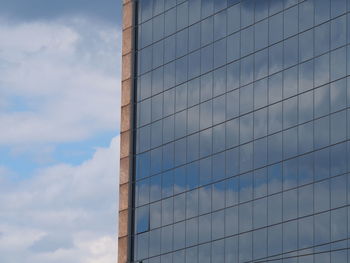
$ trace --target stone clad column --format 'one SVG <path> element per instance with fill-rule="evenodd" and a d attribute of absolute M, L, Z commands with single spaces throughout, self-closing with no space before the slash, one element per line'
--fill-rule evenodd
<path fill-rule="evenodd" d="M 122 28 L 123 32 L 122 53 L 121 104 L 121 127 L 120 150 L 120 167 L 119 198 L 119 226 L 118 249 L 118 263 L 126 263 L 130 261 L 130 230 L 131 202 L 130 198 L 132 169 L 132 144 L 133 102 L 133 57 L 134 19 L 134 5 L 133 0 L 123 0 L 123 24 Z"/>

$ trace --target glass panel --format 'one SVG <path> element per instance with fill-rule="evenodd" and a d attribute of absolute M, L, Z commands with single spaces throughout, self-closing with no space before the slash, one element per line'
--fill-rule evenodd
<path fill-rule="evenodd" d="M 212 209 L 213 211 L 217 210 L 222 209 L 225 207 L 225 182 L 223 181 L 212 185 Z"/>
<path fill-rule="evenodd" d="M 347 226 L 347 208 L 340 208 L 342 209 L 338 209 L 331 211 L 331 241 L 334 241 L 344 239 L 347 237 L 347 230 L 346 232 Z"/>
<path fill-rule="evenodd" d="M 245 56 L 248 54 L 252 53 L 254 50 L 254 35 L 253 26 L 251 26 L 241 31 L 241 56 Z"/>
<path fill-rule="evenodd" d="M 255 109 L 266 106 L 267 104 L 267 79 L 263 79 L 254 83 L 254 109 Z"/>
<path fill-rule="evenodd" d="M 197 244 L 198 242 L 198 218 L 192 218 L 194 219 L 187 220 L 186 223 L 186 246 L 192 246 Z"/>
<path fill-rule="evenodd" d="M 298 6 L 296 6 L 289 9 L 285 10 L 284 15 L 284 37 L 287 38 L 298 33 L 298 23 L 295 22 L 298 20 Z"/>
<path fill-rule="evenodd" d="M 269 47 L 269 73 L 272 74 L 281 70 L 283 65 L 283 44 L 281 43 L 279 43 Z"/>
<path fill-rule="evenodd" d="M 226 11 L 222 11 L 214 16 L 214 40 L 217 40 L 221 38 L 226 36 L 226 29 L 227 25 L 226 20 L 227 22 L 226 15 Z M 227 0 L 221 0 L 219 1 L 215 1 L 215 3 L 223 3 Z"/>
<path fill-rule="evenodd" d="M 213 42 L 214 22 L 213 17 L 210 17 L 206 19 L 201 21 L 201 45 L 203 46 Z"/>
<path fill-rule="evenodd" d="M 177 6 L 177 30 L 179 30 L 185 28 L 187 25 L 188 27 L 188 18 L 189 20 L 188 11 L 188 2 L 185 2 Z"/>
<path fill-rule="evenodd" d="M 224 240 L 219 240 L 212 243 L 212 263 L 222 263 L 224 262 L 225 252 Z"/>
<path fill-rule="evenodd" d="M 286 68 L 294 65 L 298 63 L 298 36 L 296 36 L 286 40 L 283 42 L 284 46 L 284 54 L 283 52 L 284 60 L 284 68 Z"/>
<path fill-rule="evenodd" d="M 240 135 L 240 143 L 245 143 L 251 141 L 253 138 L 253 114 L 251 113 L 249 114 L 244 116 L 239 119 Z"/>
<path fill-rule="evenodd" d="M 334 0 L 336 1 L 331 1 L 331 17 L 333 18 L 343 13 L 347 10 L 346 7 L 346 0 Z"/>
<path fill-rule="evenodd" d="M 269 18 L 269 44 L 273 44 L 278 42 L 282 40 L 283 36 L 283 13 L 279 13 Z"/>
<path fill-rule="evenodd" d="M 342 79 L 340 80 L 335 82 L 331 84 L 330 90 L 331 108 L 331 112 L 334 112 L 342 109 L 346 107 L 347 94 L 347 90 L 346 79 Z"/>
<path fill-rule="evenodd" d="M 309 185 L 307 186 L 306 186 L 299 188 L 298 193 L 298 206 L 299 216 L 304 216 L 309 215 L 313 213 L 313 199 L 314 197 L 313 190 L 314 192 L 313 185 Z"/>
<path fill-rule="evenodd" d="M 222 67 L 214 71 L 213 82 L 213 95 L 215 96 L 220 95 L 226 92 L 226 87 L 227 83 L 226 76 L 226 67 Z"/>
<path fill-rule="evenodd" d="M 298 238 L 299 248 L 306 248 L 312 246 L 314 241 L 313 237 L 314 237 L 313 217 L 312 216 L 310 217 L 303 218 L 298 220 L 298 234 L 299 232 Z"/>
<path fill-rule="evenodd" d="M 342 111 L 331 115 L 330 117 L 331 137 L 331 142 L 332 144 L 340 142 L 344 140 L 346 140 L 346 130 L 347 126 L 346 117 L 346 111 Z"/>
<path fill-rule="evenodd" d="M 267 17 L 268 16 L 269 2 L 267 1 L 255 1 L 255 20 L 258 21 Z"/>
<path fill-rule="evenodd" d="M 273 195 L 268 197 L 268 223 L 269 225 L 278 223 L 282 221 L 282 194 L 276 194 L 278 195 Z"/>
<path fill-rule="evenodd" d="M 139 233 L 144 232 L 149 230 L 149 206 L 145 206 L 136 209 L 136 233 Z"/>
<path fill-rule="evenodd" d="M 330 173 L 330 165 L 329 152 L 329 148 L 326 148 L 326 149 L 319 151 L 315 152 L 315 179 L 318 180 L 326 178 L 328 178 Z"/>
<path fill-rule="evenodd" d="M 327 180 L 315 184 L 314 190 L 315 198 L 315 203 L 314 208 L 315 206 L 315 212 L 318 212 L 328 210 L 330 207 L 330 185 L 328 180 Z"/>
<path fill-rule="evenodd" d="M 261 199 L 255 200 L 253 203 L 253 220 L 254 228 L 258 228 L 263 227 L 267 225 L 267 198 L 263 198 Z"/>
<path fill-rule="evenodd" d="M 255 24 L 254 26 L 255 38 L 255 50 L 259 50 L 268 46 L 268 19 L 264 20 Z"/>
<path fill-rule="evenodd" d="M 297 187 L 298 175 L 298 160 L 299 159 L 295 158 L 284 162 L 283 165 L 283 188 L 286 189 L 290 189 L 295 187 L 296 185 Z"/>
<path fill-rule="evenodd" d="M 344 47 L 331 52 L 331 81 L 344 77 L 346 74 L 346 48 Z"/>
<path fill-rule="evenodd" d="M 170 252 L 172 250 L 173 242 L 173 227 L 171 224 L 170 226 L 164 227 L 161 230 L 161 252 L 164 253 Z"/>
<path fill-rule="evenodd" d="M 254 168 L 256 168 L 264 166 L 267 164 L 267 139 L 265 138 L 264 138 L 254 141 Z"/>
<path fill-rule="evenodd" d="M 254 58 L 255 68 L 254 77 L 255 79 L 259 79 L 263 77 L 267 76 L 268 72 L 268 49 L 264 49 L 254 54 Z"/>
<path fill-rule="evenodd" d="M 297 189 L 295 189 L 293 190 L 287 191 L 283 193 L 283 220 L 289 220 L 297 218 L 298 212 L 298 200 L 297 202 L 298 193 Z"/>
<path fill-rule="evenodd" d="M 311 122 L 309 122 L 298 127 L 299 137 L 299 152 L 300 154 L 305 153 L 309 151 L 312 151 L 313 147 L 313 123 Z"/>
<path fill-rule="evenodd" d="M 333 49 L 337 48 L 346 44 L 346 17 L 345 15 L 343 16 L 331 21 L 331 48 Z"/>
<path fill-rule="evenodd" d="M 154 44 L 153 47 L 153 69 L 154 69 L 162 65 L 164 61 L 164 41 L 159 41 L 159 42 Z M 159 69 L 162 70 L 162 67 Z"/>
<path fill-rule="evenodd" d="M 174 218 L 174 207 L 173 198 L 170 198 L 162 200 L 162 226 L 172 224 L 174 221 L 173 216 Z"/>
<path fill-rule="evenodd" d="M 315 133 L 314 137 L 315 143 L 315 147 L 316 149 L 324 147 L 329 145 L 330 132 L 329 125 L 330 125 L 329 121 L 329 117 L 328 116 L 317 120 L 315 120 L 314 127 L 314 133 Z"/>
<path fill-rule="evenodd" d="M 282 224 L 274 226 L 268 228 L 268 255 L 276 255 L 281 253 L 282 251 Z"/>
<path fill-rule="evenodd" d="M 297 155 L 298 151 L 298 142 L 297 144 L 298 138 L 298 133 L 297 135 L 298 130 L 296 126 L 295 128 L 290 129 L 283 132 L 283 157 L 286 159 L 294 156 Z"/>
<path fill-rule="evenodd" d="M 271 104 L 281 100 L 282 98 L 282 73 L 278 73 L 269 77 L 269 104 Z"/>
<path fill-rule="evenodd" d="M 315 59 L 315 87 L 320 86 L 329 82 L 329 74 L 330 70 L 329 65 L 329 54 L 326 54 L 322 56 Z"/>
<path fill-rule="evenodd" d="M 192 24 L 200 20 L 201 14 L 201 1 L 199 0 L 190 0 L 188 4 L 189 4 L 189 9 L 188 7 L 189 13 L 189 24 Z M 174 2 L 176 1 L 171 1 Z"/>
<path fill-rule="evenodd" d="M 246 0 L 241 2 L 241 26 L 244 27 L 245 27 L 253 23 L 254 21 L 254 0 Z"/>
<path fill-rule="evenodd" d="M 298 102 L 297 97 L 294 97 L 287 100 L 283 101 L 283 126 L 284 128 L 288 128 L 293 126 L 297 124 L 298 122 L 297 106 Z"/>
<path fill-rule="evenodd" d="M 314 158 L 313 153 L 310 153 L 310 154 L 299 156 L 298 161 L 298 181 L 299 185 L 301 185 L 309 183 L 313 181 L 314 177 Z"/>
<path fill-rule="evenodd" d="M 309 90 L 313 88 L 314 70 L 314 65 L 313 60 L 311 60 L 304 63 L 299 66 L 299 92 L 303 92 Z"/>
<path fill-rule="evenodd" d="M 219 125 L 214 127 L 213 130 L 213 153 L 216 153 L 221 151 L 225 149 L 225 124 L 221 124 Z"/>
<path fill-rule="evenodd" d="M 268 160 L 269 164 L 281 161 L 282 157 L 282 133 L 278 133 L 274 135 L 268 137 Z"/>
<path fill-rule="evenodd" d="M 326 23 L 316 27 L 314 31 L 315 31 L 315 54 L 316 56 L 328 51 L 329 51 L 330 47 L 330 22 Z"/>
<path fill-rule="evenodd" d="M 315 222 L 315 245 L 326 244 L 324 243 L 330 242 L 330 213 L 328 212 L 317 215 L 316 214 L 314 218 Z"/>
<path fill-rule="evenodd" d="M 254 197 L 257 198 L 265 196 L 267 193 L 267 169 L 265 168 L 261 168 L 263 169 L 255 170 L 254 173 Z"/>
<path fill-rule="evenodd" d="M 331 187 L 330 186 L 331 192 L 331 208 L 334 208 L 346 205 L 347 201 L 347 175 L 343 175 L 343 176 L 336 177 L 331 179 L 330 183 Z"/>
<path fill-rule="evenodd" d="M 283 86 L 283 97 L 286 98 L 287 98 L 296 94 L 297 94 L 298 90 L 298 83 L 294 80 L 297 79 L 298 73 L 298 69 L 297 67 L 293 67 L 283 72 L 283 79 L 284 77 Z"/>
<path fill-rule="evenodd" d="M 240 4 L 237 5 L 235 5 L 227 9 L 227 26 L 228 32 L 226 33 L 230 34 L 240 29 Z M 238 2 L 239 1 L 233 0 L 227 0 L 230 1 L 234 1 Z"/>
<path fill-rule="evenodd" d="M 201 243 L 210 241 L 211 237 L 211 231 L 209 231 L 211 228 L 211 214 L 207 214 L 209 215 L 200 216 L 198 219 L 198 223 L 199 241 Z"/>
<path fill-rule="evenodd" d="M 200 32 L 201 34 L 200 27 L 200 22 L 189 27 L 189 50 L 190 52 L 199 48 L 200 46 Z"/>
<path fill-rule="evenodd" d="M 214 43 L 214 68 L 216 68 L 226 64 L 226 59 L 227 55 L 226 53 L 227 49 L 226 44 L 226 39 L 222 39 Z"/>
<path fill-rule="evenodd" d="M 268 129 L 270 134 L 278 131 L 282 129 L 282 103 L 278 103 L 271 106 L 269 106 L 268 111 L 269 112 L 268 119 L 269 127 Z"/>
<path fill-rule="evenodd" d="M 239 198 L 240 202 L 244 202 L 248 201 L 252 199 L 253 189 L 253 177 L 252 173 L 248 173 L 241 175 L 239 178 Z"/>
<path fill-rule="evenodd" d="M 246 203 L 248 204 L 243 204 L 239 205 L 239 232 L 243 232 L 248 231 L 252 229 L 252 223 L 253 219 L 252 214 L 252 203 Z"/>
<path fill-rule="evenodd" d="M 161 230 L 159 229 L 158 229 L 151 231 L 149 234 L 149 255 L 150 257 L 161 254 L 160 253 L 161 243 Z"/>
<path fill-rule="evenodd" d="M 299 110 L 298 114 L 299 119 L 299 123 L 303 123 L 309 121 L 313 119 L 313 91 L 312 91 L 299 95 L 298 99 L 299 105 L 298 105 Z"/>
<path fill-rule="evenodd" d="M 312 27 L 313 26 L 314 18 L 314 1 L 312 0 L 308 0 L 310 1 L 305 1 L 300 3 L 299 6 L 299 32 L 307 29 Z"/>
<path fill-rule="evenodd" d="M 297 221 L 292 221 L 283 224 L 283 252 L 287 252 L 292 251 L 297 249 L 298 245 L 298 226 Z M 291 263 L 294 261 L 290 262 Z"/>
<path fill-rule="evenodd" d="M 345 142 L 331 147 L 331 165 L 330 163 L 331 169 L 331 176 L 334 176 L 340 174 L 345 173 L 347 169 L 347 150 Z"/>
<path fill-rule="evenodd" d="M 240 172 L 245 172 L 251 169 L 252 168 L 253 160 L 253 144 L 251 143 L 249 143 L 242 146 L 240 146 Z"/>
<path fill-rule="evenodd" d="M 225 234 L 224 229 L 225 225 L 223 224 L 225 217 L 224 218 L 225 214 L 224 211 L 217 211 L 219 212 L 212 213 L 212 227 L 211 225 L 212 237 L 210 237 L 214 240 L 221 238 L 223 238 Z"/>
<path fill-rule="evenodd" d="M 232 61 L 238 59 L 240 56 L 240 34 L 238 33 L 230 35 L 226 38 L 227 42 L 227 61 Z"/>
<path fill-rule="evenodd" d="M 254 65 L 254 57 L 255 56 L 251 55 L 241 60 L 241 84 L 244 85 L 245 85 L 253 81 Z"/>
<path fill-rule="evenodd" d="M 309 43 L 313 43 L 313 30 L 309 30 L 305 32 L 304 32 L 299 35 L 299 61 L 305 61 L 313 57 L 313 45 Z"/>
<path fill-rule="evenodd" d="M 315 107 L 314 105 L 315 114 L 315 118 L 328 114 L 329 114 L 330 110 L 330 90 L 329 85 L 326 85 L 315 90 L 314 93 L 314 99 Z"/>
<path fill-rule="evenodd" d="M 240 89 L 240 113 L 243 114 L 253 110 L 253 84 L 249 85 Z"/>
<path fill-rule="evenodd" d="M 241 234 L 239 237 L 239 262 L 247 262 L 251 261 L 252 257 L 252 252 L 251 254 L 252 248 L 252 234 L 250 231 L 249 233 Z"/>
<path fill-rule="evenodd" d="M 185 198 L 185 194 L 180 194 L 182 195 L 175 196 L 174 199 L 174 222 L 176 222 L 181 221 L 185 219 L 185 203 L 186 205 Z"/>
<path fill-rule="evenodd" d="M 267 256 L 267 246 L 266 242 L 267 238 L 267 233 L 266 229 L 259 229 L 261 230 L 254 231 L 253 234 L 253 258 L 256 259 L 263 258 Z"/>

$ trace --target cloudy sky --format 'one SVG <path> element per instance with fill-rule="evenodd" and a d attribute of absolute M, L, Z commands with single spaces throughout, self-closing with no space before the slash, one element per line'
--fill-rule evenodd
<path fill-rule="evenodd" d="M 0 263 L 110 263 L 116 260 L 116 227 L 119 132 L 119 88 L 121 35 L 120 31 L 121 17 L 121 0 L 62 0 L 58 1 L 36 0 L 1 0 L 0 17 Z"/>

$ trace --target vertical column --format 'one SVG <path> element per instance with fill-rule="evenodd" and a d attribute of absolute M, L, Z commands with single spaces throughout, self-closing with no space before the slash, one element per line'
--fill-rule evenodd
<path fill-rule="evenodd" d="M 129 221 L 131 218 L 130 209 L 132 205 L 130 197 L 130 188 L 132 172 L 132 127 L 133 101 L 132 97 L 133 91 L 133 52 L 134 30 L 133 26 L 134 16 L 133 0 L 123 0 L 123 29 L 122 58 L 121 109 L 121 128 L 120 151 L 120 171 L 119 194 L 119 226 L 118 249 L 118 263 L 126 263 L 130 260 L 129 257 L 130 246 L 129 241 L 130 230 L 129 225 Z"/>

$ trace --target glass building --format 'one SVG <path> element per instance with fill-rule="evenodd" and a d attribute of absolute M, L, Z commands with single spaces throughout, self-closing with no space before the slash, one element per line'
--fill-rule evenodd
<path fill-rule="evenodd" d="M 350 239 L 350 179 L 349 175 L 350 145 L 350 63 L 350 0 L 140 0 L 135 5 L 134 107 L 134 129 L 132 206 L 131 261 L 146 263 L 241 263 L 245 262 L 300 263 L 350 263 L 349 243 Z"/>

